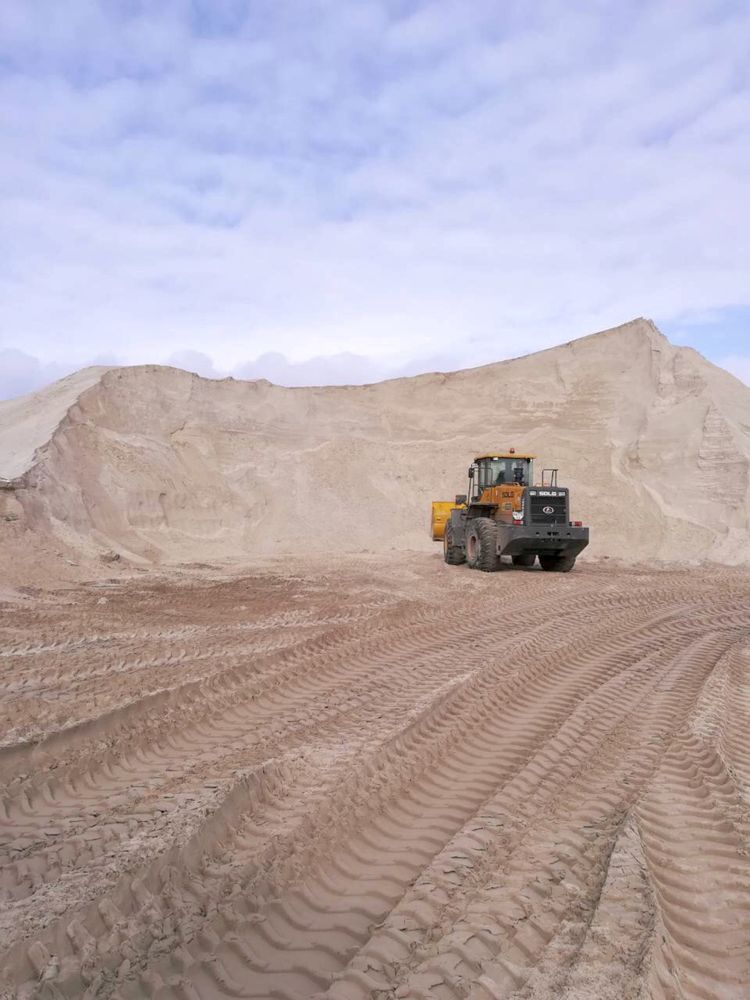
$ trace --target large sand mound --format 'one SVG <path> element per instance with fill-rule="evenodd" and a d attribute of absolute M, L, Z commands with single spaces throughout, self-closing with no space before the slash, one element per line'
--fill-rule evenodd
<path fill-rule="evenodd" d="M 465 490 L 465 470 L 474 452 L 511 446 L 540 455 L 540 465 L 560 467 L 560 481 L 572 487 L 574 515 L 592 525 L 590 555 L 639 560 L 713 560 L 732 564 L 749 560 L 750 389 L 691 350 L 673 347 L 651 322 L 641 319 L 536 355 L 451 374 L 432 374 L 361 387 L 283 388 L 264 382 L 210 381 L 177 369 L 151 366 L 86 371 L 42 392 L 0 406 L 0 476 L 15 480 L 14 496 L 23 515 L 8 531 L 33 530 L 93 552 L 105 549 L 154 561 L 242 559 L 275 552 L 404 548 L 427 545 L 428 501 Z"/>

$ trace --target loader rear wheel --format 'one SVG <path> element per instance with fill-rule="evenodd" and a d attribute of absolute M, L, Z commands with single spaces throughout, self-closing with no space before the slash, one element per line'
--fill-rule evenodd
<path fill-rule="evenodd" d="M 444 560 L 447 564 L 454 565 L 458 565 L 466 562 L 466 556 L 462 546 L 455 544 L 453 540 L 453 533 L 451 529 L 450 524 L 446 524 L 443 539 Z"/>
<path fill-rule="evenodd" d="M 574 568 L 576 557 L 563 555 L 540 555 L 539 559 L 542 569 L 546 571 L 561 572 L 568 572 Z"/>
<path fill-rule="evenodd" d="M 499 567 L 499 559 L 497 553 L 497 527 L 495 522 L 488 518 L 474 518 L 467 527 L 466 536 L 466 561 L 470 568 L 476 569 L 486 572 L 495 572 Z"/>
<path fill-rule="evenodd" d="M 512 562 L 514 566 L 529 567 L 533 567 L 536 557 L 536 555 L 532 553 L 521 553 L 512 555 Z"/>

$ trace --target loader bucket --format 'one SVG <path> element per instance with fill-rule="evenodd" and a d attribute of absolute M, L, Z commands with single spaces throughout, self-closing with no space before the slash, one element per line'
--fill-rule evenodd
<path fill-rule="evenodd" d="M 445 531 L 445 525 L 450 517 L 451 511 L 463 506 L 451 501 L 433 501 L 431 507 L 431 536 L 434 541 L 443 539 Z"/>

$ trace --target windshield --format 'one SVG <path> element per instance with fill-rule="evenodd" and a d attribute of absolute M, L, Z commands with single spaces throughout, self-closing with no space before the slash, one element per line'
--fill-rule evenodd
<path fill-rule="evenodd" d="M 531 485 L 532 463 L 529 459 L 509 458 L 481 459 L 477 464 L 478 470 L 477 484 L 480 489 L 497 485 L 510 484 Z"/>

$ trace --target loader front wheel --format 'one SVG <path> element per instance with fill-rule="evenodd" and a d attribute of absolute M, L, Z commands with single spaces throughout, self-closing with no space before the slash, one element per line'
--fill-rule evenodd
<path fill-rule="evenodd" d="M 499 559 L 497 553 L 497 527 L 495 522 L 488 518 L 474 518 L 467 527 L 466 536 L 466 561 L 470 568 L 476 569 L 486 572 L 495 572 L 499 567 Z"/>
<path fill-rule="evenodd" d="M 450 565 L 458 565 L 466 562 L 466 556 L 462 546 L 454 543 L 452 530 L 450 524 L 446 524 L 443 540 L 444 561 Z"/>
<path fill-rule="evenodd" d="M 533 553 L 520 553 L 512 555 L 512 562 L 514 566 L 527 567 L 531 567 L 535 564 L 536 555 Z"/>

